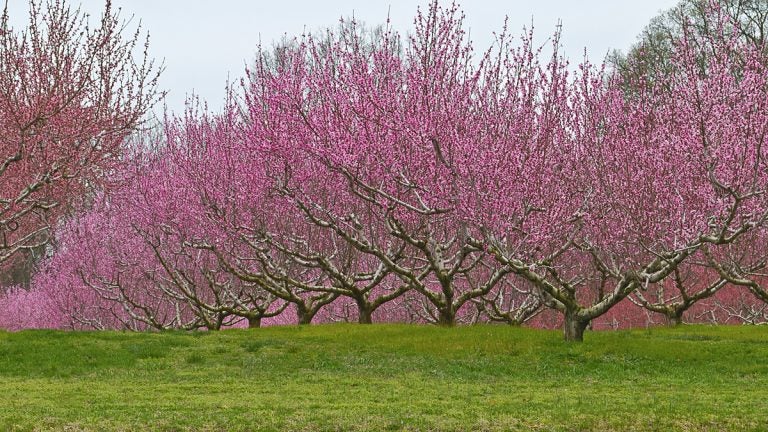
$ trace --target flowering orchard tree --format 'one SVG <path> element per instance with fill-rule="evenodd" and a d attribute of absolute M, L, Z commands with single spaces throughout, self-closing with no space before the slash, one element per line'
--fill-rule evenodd
<path fill-rule="evenodd" d="M 391 276 L 391 272 L 377 260 L 370 259 L 307 220 L 293 202 L 278 194 L 268 174 L 267 154 L 261 153 L 261 148 L 242 138 L 248 136 L 235 130 L 244 126 L 235 116 L 235 107 L 229 107 L 226 114 L 218 119 L 191 109 L 184 118 L 175 119 L 166 126 L 166 136 L 173 159 L 186 178 L 185 189 L 194 191 L 201 213 L 196 216 L 198 230 L 189 237 L 189 243 L 202 250 L 213 252 L 229 272 L 246 284 L 256 285 L 292 307 L 300 324 L 309 324 L 322 308 L 342 296 L 352 299 L 357 306 L 358 322 L 370 323 L 374 312 L 384 304 L 398 297 L 408 289 L 404 284 Z M 222 134 L 222 128 L 229 128 L 229 134 Z M 318 182 L 318 189 L 325 186 Z"/>
<path fill-rule="evenodd" d="M 284 253 L 290 249 L 273 249 L 277 243 L 270 240 L 270 232 L 280 229 L 280 236 L 293 245 L 301 244 L 304 233 L 292 222 L 296 219 L 290 212 L 286 212 L 282 201 L 271 196 L 272 187 L 265 179 L 265 169 L 261 155 L 252 151 L 245 145 L 241 119 L 237 117 L 235 107 L 229 105 L 222 116 L 213 116 L 195 108 L 194 103 L 184 117 L 172 119 L 166 125 L 166 137 L 168 144 L 168 156 L 178 179 L 182 179 L 179 188 L 189 195 L 180 201 L 178 193 L 167 196 L 181 207 L 189 219 L 173 224 L 173 231 L 183 238 L 185 245 L 216 258 L 222 269 L 241 284 L 264 294 L 269 301 L 260 303 L 265 305 L 262 318 L 273 316 L 281 312 L 289 305 L 296 311 L 299 323 L 308 324 L 321 308 L 337 298 L 338 294 L 321 289 L 313 290 L 309 287 L 324 287 L 328 278 L 324 272 L 307 262 L 297 261 L 301 258 Z M 282 305 L 272 309 L 272 303 Z"/>
<path fill-rule="evenodd" d="M 765 195 L 768 173 L 764 168 L 767 119 L 765 106 L 768 77 L 762 51 L 731 37 L 695 42 L 686 36 L 676 43 L 675 74 L 633 85 L 639 92 L 628 95 L 622 91 L 622 83 L 609 73 L 583 65 L 573 80 L 559 91 L 542 91 L 535 100 L 549 104 L 554 115 L 544 115 L 533 122 L 546 139 L 532 158 L 551 158 L 528 176 L 517 174 L 497 188 L 489 177 L 482 188 L 502 200 L 492 213 L 502 219 L 484 228 L 490 232 L 486 241 L 501 262 L 511 266 L 514 273 L 538 286 L 552 306 L 564 313 L 566 340 L 580 340 L 587 325 L 633 292 L 672 277 L 680 265 L 690 260 L 697 250 L 723 248 L 764 224 L 768 208 Z M 696 49 L 713 44 L 724 45 L 702 65 Z M 500 174 L 533 165 L 530 161 L 506 164 L 496 155 Z M 524 154 L 531 145 L 523 141 L 512 154 Z M 533 247 L 509 242 L 519 236 L 531 242 Z M 528 212 L 515 210 L 528 200 Z M 504 188 L 523 185 L 517 193 Z M 535 223 L 549 216 L 552 220 L 539 224 Z M 734 52 L 744 53 L 738 58 L 728 54 Z M 507 149 L 514 141 L 506 140 Z M 545 71 L 560 70 L 550 66 Z"/>
<path fill-rule="evenodd" d="M 141 123 L 142 117 L 159 97 L 155 89 L 159 71 L 147 56 L 145 41 L 143 57 L 137 62 L 132 55 L 140 42 L 139 33 L 127 37 L 122 34 L 124 26 L 107 0 L 103 14 L 95 27 L 87 26 L 87 16 L 78 9 L 71 9 L 64 0 L 32 0 L 29 4 L 29 26 L 21 31 L 11 28 L 7 8 L 0 19 L 0 263 L 7 261 L 20 251 L 33 249 L 49 241 L 51 226 L 90 190 L 104 182 L 105 176 L 119 159 L 124 138 Z"/>
<path fill-rule="evenodd" d="M 403 286 L 419 293 L 431 308 L 428 314 L 441 324 L 453 325 L 460 309 L 494 290 L 510 269 L 494 260 L 479 241 L 473 240 L 470 225 L 461 218 L 460 180 L 471 166 L 462 165 L 475 155 L 471 151 L 484 121 L 477 113 L 483 102 L 479 98 L 483 78 L 473 65 L 471 48 L 462 29 L 462 18 L 455 8 L 444 10 L 433 3 L 426 14 L 417 15 L 414 35 L 405 43 L 387 27 L 374 37 L 367 37 L 354 22 L 343 23 L 338 34 L 329 33 L 318 39 L 310 35 L 280 48 L 271 60 L 265 54 L 249 72 L 246 95 L 250 129 L 249 141 L 263 148 L 271 166 L 269 173 L 279 192 L 303 213 L 304 218 L 337 242 L 346 244 L 400 280 Z"/>
<path fill-rule="evenodd" d="M 176 311 L 175 304 L 162 297 L 160 289 L 153 289 L 152 279 L 158 277 L 159 266 L 147 267 L 145 273 L 138 269 L 136 263 L 145 261 L 151 257 L 134 235 L 107 213 L 94 211 L 68 223 L 57 231 L 58 249 L 52 258 L 43 262 L 40 270 L 33 279 L 31 292 L 46 292 L 65 317 L 66 326 L 71 328 L 144 330 L 150 328 L 171 328 L 175 322 L 181 327 L 193 320 L 187 311 Z M 114 237 L 119 232 L 120 240 Z"/>
<path fill-rule="evenodd" d="M 44 262 L 42 272 L 33 279 L 33 290 L 58 291 L 52 294 L 60 306 L 78 327 L 103 328 L 123 328 L 135 330 L 180 328 L 185 329 L 206 328 L 217 329 L 226 322 L 228 315 L 207 310 L 180 294 L 184 289 L 194 292 L 208 286 L 200 270 L 195 272 L 205 264 L 189 265 L 184 275 L 193 280 L 181 279 L 176 269 L 192 260 L 181 252 L 167 259 L 156 252 L 167 239 L 152 236 L 138 230 L 123 220 L 118 212 L 112 213 L 110 209 L 95 207 L 93 211 L 68 224 L 60 233 L 61 241 L 60 248 L 50 262 Z M 62 272 L 55 275 L 45 272 L 57 268 Z M 119 211 L 126 210 L 121 205 Z"/>
<path fill-rule="evenodd" d="M 170 328 L 215 330 L 246 320 L 251 327 L 260 326 L 261 320 L 281 313 L 285 306 L 274 296 L 255 285 L 242 282 L 220 266 L 217 256 L 190 244 L 203 236 L 215 242 L 225 237 L 217 226 L 206 224 L 204 197 L 185 174 L 192 164 L 206 162 L 190 152 L 176 153 L 171 145 L 163 145 L 155 150 L 132 154 L 129 162 L 123 164 L 121 170 L 115 172 L 116 187 L 108 195 L 97 198 L 89 212 L 63 226 L 59 233 L 59 249 L 34 282 L 34 289 L 51 291 L 66 287 L 84 305 L 93 306 L 85 310 L 72 309 L 79 304 L 60 292 L 53 296 L 81 326 L 138 329 L 146 328 L 165 329 Z M 190 124 L 189 136 L 204 139 L 217 139 L 223 148 L 232 141 L 225 124 L 204 135 L 196 135 Z"/>
<path fill-rule="evenodd" d="M 720 242 L 704 242 L 701 248 L 705 263 L 726 283 L 746 288 L 759 299 L 768 302 L 768 293 L 764 288 L 763 272 L 766 264 L 765 245 L 766 191 L 768 168 L 766 163 L 765 144 L 768 134 L 768 59 L 763 41 L 743 40 L 742 32 L 731 29 L 727 20 L 721 20 L 716 28 L 721 45 L 711 48 L 706 62 L 685 62 L 685 76 L 697 78 L 694 85 L 689 83 L 681 92 L 685 97 L 673 101 L 675 110 L 682 113 L 679 117 L 688 121 L 686 127 L 680 127 L 675 120 L 670 123 L 698 139 L 713 194 L 709 202 L 716 205 L 727 204 L 718 212 L 712 211 L 708 225 L 721 227 Z M 694 35 L 683 39 L 681 46 L 684 54 L 692 58 L 692 46 L 712 45 L 709 39 L 701 40 Z"/>

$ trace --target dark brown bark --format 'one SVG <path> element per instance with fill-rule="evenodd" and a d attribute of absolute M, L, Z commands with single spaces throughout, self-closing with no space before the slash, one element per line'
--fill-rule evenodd
<path fill-rule="evenodd" d="M 261 317 L 249 317 L 248 320 L 248 328 L 259 328 L 261 325 Z"/>
<path fill-rule="evenodd" d="M 454 310 L 451 306 L 446 306 L 439 309 L 438 325 L 448 327 L 452 327 L 456 325 L 456 314 Z"/>

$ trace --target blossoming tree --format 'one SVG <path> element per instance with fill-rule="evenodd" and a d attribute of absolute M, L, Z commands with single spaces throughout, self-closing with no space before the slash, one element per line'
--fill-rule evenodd
<path fill-rule="evenodd" d="M 144 115 L 157 99 L 156 84 L 159 70 L 147 56 L 147 40 L 144 44 L 143 57 L 136 60 L 133 53 L 142 43 L 138 33 L 127 36 L 123 34 L 124 26 L 108 0 L 97 25 L 88 27 L 86 15 L 77 9 L 72 9 L 64 0 L 34 1 L 29 2 L 29 25 L 21 30 L 12 28 L 6 7 L 0 19 L 0 264 L 22 251 L 32 249 L 48 242 L 51 227 L 92 188 L 103 183 L 107 174 L 119 159 L 124 138 L 140 124 Z"/>

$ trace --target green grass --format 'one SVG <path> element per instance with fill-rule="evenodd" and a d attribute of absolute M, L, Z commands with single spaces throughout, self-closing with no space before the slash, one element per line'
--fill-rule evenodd
<path fill-rule="evenodd" d="M 326 325 L 225 331 L 216 333 L 151 333 L 30 331 L 0 334 L 0 430 L 36 430 L 285 431 L 395 431 L 400 430 L 455 431 L 560 430 L 565 431 L 768 430 L 768 328 L 686 326 L 681 328 L 589 333 L 584 344 L 565 344 L 559 332 L 491 326 L 444 328 L 404 325 Z"/>

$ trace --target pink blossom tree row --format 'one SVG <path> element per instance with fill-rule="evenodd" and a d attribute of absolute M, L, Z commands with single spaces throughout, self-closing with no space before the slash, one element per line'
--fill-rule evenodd
<path fill-rule="evenodd" d="M 39 289 L 59 289 L 91 298 L 99 319 L 138 328 L 217 328 L 243 320 L 254 326 L 292 311 L 298 324 L 345 315 L 366 324 L 376 320 L 420 320 L 446 325 L 487 320 L 520 324 L 554 311 L 560 316 L 566 340 L 579 341 L 593 321 L 634 304 L 679 323 L 685 312 L 734 290 L 766 299 L 763 277 L 767 209 L 765 152 L 768 127 L 768 72 L 764 49 L 738 39 L 727 16 L 711 8 L 720 36 L 711 38 L 687 32 L 675 42 L 671 70 L 628 78 L 586 60 L 574 68 L 560 54 L 559 32 L 543 47 L 535 46 L 531 31 L 515 37 L 504 28 L 488 51 L 474 52 L 458 8 L 434 3 L 416 15 L 411 35 L 404 38 L 387 25 L 371 33 L 347 20 L 335 31 L 304 35 L 269 51 L 263 49 L 220 115 L 191 107 L 183 116 L 166 119 L 163 142 L 137 153 L 118 177 L 124 185 L 101 197 L 90 213 L 62 228 L 62 244 L 49 265 L 64 272 L 41 272 Z"/>

